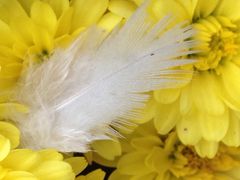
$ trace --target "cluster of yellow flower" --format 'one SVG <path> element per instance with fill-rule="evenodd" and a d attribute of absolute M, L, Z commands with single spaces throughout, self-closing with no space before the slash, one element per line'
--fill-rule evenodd
<path fill-rule="evenodd" d="M 110 32 L 115 26 L 127 20 L 143 0 L 0 0 L 0 137 L 0 179 L 65 179 L 72 179 L 87 167 L 87 161 L 94 161 L 104 166 L 117 168 L 111 175 L 109 179 L 138 179 L 149 180 L 153 179 L 166 180 L 182 179 L 193 180 L 199 179 L 220 180 L 240 179 L 240 138 L 240 52 L 239 48 L 240 42 L 240 0 L 152 0 L 149 5 L 149 15 L 156 21 L 169 14 L 174 17 L 173 24 L 184 21 L 192 25 L 196 32 L 193 39 L 197 40 L 197 47 L 198 53 L 188 57 L 199 60 L 193 65 L 189 65 L 178 68 L 192 70 L 191 79 L 188 83 L 182 84 L 175 88 L 154 91 L 144 110 L 144 117 L 140 120 L 133 121 L 141 124 L 130 132 L 122 132 L 126 138 L 121 139 L 97 141 L 92 144 L 94 152 L 88 153 L 83 157 L 68 157 L 64 159 L 62 154 L 50 149 L 37 151 L 26 149 L 18 149 L 19 141 L 21 134 L 9 118 L 9 114 L 14 110 L 21 113 L 27 113 L 28 109 L 23 105 L 11 101 L 12 90 L 23 70 L 28 67 L 29 61 L 36 61 L 40 63 L 49 57 L 56 47 L 65 47 L 86 28 L 95 24 Z M 78 176 L 77 179 L 104 179 L 105 173 L 98 169 L 85 176 Z"/>

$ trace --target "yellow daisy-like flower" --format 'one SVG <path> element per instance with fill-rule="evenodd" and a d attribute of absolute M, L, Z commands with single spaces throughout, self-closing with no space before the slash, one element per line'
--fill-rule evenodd
<path fill-rule="evenodd" d="M 240 168 L 240 148 L 231 148 L 221 144 L 216 156 L 212 159 L 202 158 L 198 155 L 192 146 L 185 146 L 177 138 L 176 132 L 172 132 L 166 135 L 160 136 L 154 128 L 153 123 L 149 121 L 149 123 L 139 126 L 134 133 L 130 136 L 128 140 L 121 143 L 126 153 L 118 160 L 117 169 L 110 175 L 110 180 L 121 180 L 136 179 L 149 180 L 153 179 L 162 180 L 173 180 L 177 179 L 188 180 L 199 180 L 203 179 L 210 180 L 232 180 L 240 178 L 239 172 Z"/>
<path fill-rule="evenodd" d="M 152 14 L 158 19 L 168 14 L 173 14 L 175 23 L 187 20 L 197 31 L 193 39 L 198 40 L 198 47 L 195 48 L 201 52 L 190 57 L 198 60 L 198 62 L 192 66 L 180 67 L 183 69 L 193 69 L 194 73 L 192 79 L 187 85 L 183 85 L 173 89 L 154 91 L 155 109 L 154 122 L 155 126 L 160 134 L 166 134 L 176 127 L 177 134 L 182 142 L 187 145 L 194 145 L 198 153 L 202 156 L 213 157 L 217 151 L 219 142 L 223 143 L 230 146 L 240 146 L 240 112 L 239 114 L 240 106 L 240 52 L 239 48 L 240 42 L 240 34 L 239 30 L 240 26 L 240 15 L 239 11 L 240 7 L 240 1 L 236 0 L 214 0 L 210 2 L 206 0 L 167 0 L 158 0 L 151 4 Z"/>
<path fill-rule="evenodd" d="M 0 89 L 1 91 L 14 85 L 17 79 L 20 75 L 23 68 L 27 65 L 29 60 L 34 60 L 41 61 L 50 56 L 54 48 L 65 45 L 78 35 L 83 29 L 98 22 L 105 12 L 108 6 L 108 0 L 90 0 L 86 1 L 78 0 L 42 0 L 44 1 L 36 0 L 0 0 L 0 57 L 1 61 L 0 64 L 1 68 L 0 75 Z"/>

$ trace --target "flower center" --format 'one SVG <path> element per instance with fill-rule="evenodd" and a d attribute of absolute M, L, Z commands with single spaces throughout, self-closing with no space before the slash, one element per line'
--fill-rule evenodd
<path fill-rule="evenodd" d="M 192 25 L 197 31 L 196 37 L 194 38 L 200 42 L 198 47 L 196 48 L 202 51 L 195 56 L 200 60 L 195 66 L 195 69 L 199 71 L 211 70 L 215 70 L 218 66 L 223 60 L 230 59 L 237 54 L 238 48 L 239 50 L 238 43 L 238 39 L 237 26 L 232 21 L 225 17 L 221 16 L 210 16 L 206 18 L 197 21 Z"/>
<path fill-rule="evenodd" d="M 191 148 L 189 147 L 184 147 L 182 151 L 181 150 L 182 155 L 186 158 L 188 162 L 187 163 L 185 166 L 185 167 L 189 167 L 189 168 L 202 170 L 204 169 L 208 169 L 208 170 L 210 169 L 209 164 L 209 159 L 205 158 L 203 158 L 199 157 L 195 151 Z"/>

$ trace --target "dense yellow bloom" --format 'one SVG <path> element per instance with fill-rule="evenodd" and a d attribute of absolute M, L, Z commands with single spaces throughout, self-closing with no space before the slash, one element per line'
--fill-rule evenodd
<path fill-rule="evenodd" d="M 29 60 L 37 60 L 41 61 L 50 56 L 54 49 L 54 48 L 65 45 L 75 37 L 85 28 L 93 24 L 96 24 L 103 15 L 108 6 L 108 0 L 91 0 L 87 1 L 77 0 L 46 0 L 42 1 L 36 0 L 0 0 L 0 57 L 1 61 L 0 64 L 1 68 L 0 75 L 0 90 L 3 90 L 14 85 L 22 70 L 28 63 Z"/>
<path fill-rule="evenodd" d="M 120 158 L 117 164 L 117 168 L 110 177 L 110 180 L 124 180 L 133 179 L 150 180 L 154 179 L 161 180 L 173 180 L 177 179 L 186 180 L 200 180 L 204 179 L 209 180 L 234 180 L 240 178 L 239 170 L 240 170 L 240 148 L 231 148 L 221 144 L 217 154 L 213 159 L 203 158 L 197 155 L 197 154 L 192 146 L 185 146 L 179 141 L 175 132 L 172 132 L 166 135 L 160 136 L 154 128 L 152 121 L 148 123 L 141 125 L 131 134 L 127 140 L 122 142 L 122 145 L 125 152 Z"/>
<path fill-rule="evenodd" d="M 213 157 L 217 151 L 219 141 L 230 146 L 240 146 L 240 131 L 239 126 L 240 120 L 240 116 L 239 112 L 240 108 L 240 63 L 239 55 L 240 35 L 239 31 L 240 25 L 240 15 L 239 11 L 240 7 L 240 1 L 236 0 L 214 0 L 210 2 L 206 0 L 158 0 L 152 3 L 152 14 L 158 19 L 168 14 L 172 14 L 176 23 L 186 20 L 198 31 L 194 37 L 198 42 L 196 49 L 201 51 L 189 57 L 199 60 L 192 66 L 181 67 L 181 69 L 190 69 L 194 70 L 192 80 L 187 84 L 176 87 L 178 88 L 154 91 L 155 108 L 154 123 L 157 129 L 160 134 L 166 134 L 175 128 L 180 139 L 184 144 L 190 145 L 194 145 L 198 153 L 202 156 Z"/>

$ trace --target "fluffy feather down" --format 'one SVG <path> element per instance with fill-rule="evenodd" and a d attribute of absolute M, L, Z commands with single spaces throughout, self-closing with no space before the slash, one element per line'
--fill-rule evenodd
<path fill-rule="evenodd" d="M 178 83 L 181 79 L 170 78 L 166 75 L 179 73 L 178 71 L 170 70 L 170 68 L 193 62 L 179 57 L 185 55 L 192 53 L 188 48 L 193 46 L 193 41 L 185 41 L 194 34 L 190 27 L 183 28 L 179 25 L 166 31 L 166 27 L 169 22 L 169 18 L 165 18 L 154 26 L 147 18 L 146 5 L 138 10 L 123 27 L 115 29 L 110 35 L 106 36 L 104 32 L 95 27 L 91 28 L 84 33 L 67 49 L 60 49 L 55 51 L 51 58 L 40 65 L 32 65 L 23 77 L 19 84 L 17 100 L 24 103 L 30 107 L 30 112 L 27 117 L 21 116 L 17 116 L 14 118 L 21 130 L 22 134 L 22 146 L 36 149 L 41 148 L 54 148 L 64 152 L 83 152 L 88 150 L 88 144 L 92 141 L 98 139 L 104 139 L 115 132 L 108 126 L 112 124 L 121 124 L 124 119 L 138 118 L 138 113 L 132 109 L 143 107 L 144 103 L 149 97 L 142 93 L 156 89 L 167 87 L 174 83 Z"/>

